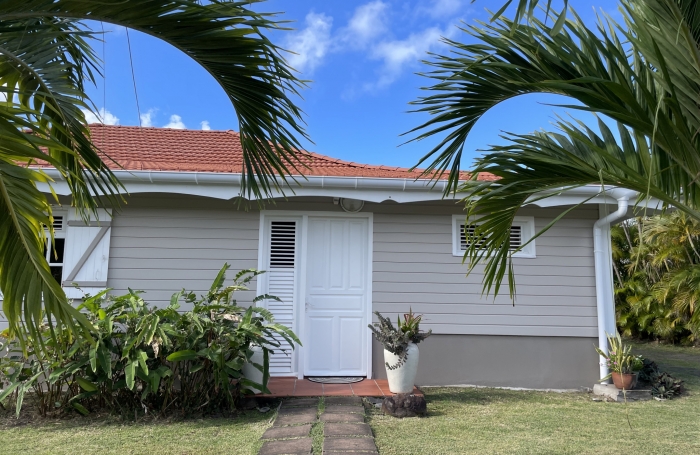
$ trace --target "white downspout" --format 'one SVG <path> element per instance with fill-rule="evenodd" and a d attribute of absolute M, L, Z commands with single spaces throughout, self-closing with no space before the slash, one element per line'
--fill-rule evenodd
<path fill-rule="evenodd" d="M 599 347 L 607 353 L 607 334 L 616 334 L 612 257 L 612 250 L 610 232 L 611 224 L 625 218 L 628 210 L 630 197 L 636 196 L 637 192 L 626 190 L 612 190 L 613 196 L 621 191 L 621 196 L 617 197 L 618 207 L 616 211 L 601 218 L 595 222 L 593 231 L 597 306 Z M 607 377 L 609 370 L 600 357 L 600 378 Z"/>

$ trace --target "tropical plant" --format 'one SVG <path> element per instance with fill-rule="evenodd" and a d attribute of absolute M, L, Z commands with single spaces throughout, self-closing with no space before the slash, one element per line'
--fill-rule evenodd
<path fill-rule="evenodd" d="M 609 379 L 613 373 L 624 374 L 630 374 L 641 370 L 644 366 L 643 360 L 642 356 L 636 356 L 631 354 L 631 346 L 623 342 L 619 334 L 611 335 L 607 334 L 608 348 L 607 352 L 596 346 L 595 349 L 600 356 L 605 359 L 605 364 L 610 372 L 607 376 L 601 379 L 601 381 Z"/>
<path fill-rule="evenodd" d="M 662 372 L 656 363 L 647 359 L 643 359 L 643 366 L 638 373 L 638 378 L 640 383 L 651 388 L 651 395 L 659 399 L 670 399 L 682 394 L 684 390 L 684 381 L 677 379 L 666 372 Z"/>
<path fill-rule="evenodd" d="M 181 291 L 173 295 L 170 304 L 164 308 L 153 307 L 143 300 L 140 292 L 131 290 L 123 296 L 111 296 L 105 291 L 84 300 L 79 309 L 84 309 L 92 327 L 92 339 L 52 336 L 47 325 L 42 332 L 47 349 L 38 349 L 39 343 L 29 336 L 28 353 L 24 354 L 16 339 L 8 338 L 7 330 L 3 335 L 9 355 L 0 359 L 0 402 L 11 396 L 18 416 L 28 392 L 33 392 L 33 399 L 42 416 L 72 409 L 84 414 L 97 409 L 106 409 L 128 415 L 143 411 L 153 414 L 188 414 L 213 412 L 234 409 L 245 385 L 266 392 L 269 375 L 269 353 L 281 348 L 278 339 L 284 339 L 293 347 L 300 342 L 293 332 L 283 325 L 274 323 L 272 314 L 263 308 L 251 306 L 247 308 L 239 307 L 233 297 L 236 291 L 248 290 L 246 285 L 261 272 L 250 270 L 239 271 L 230 285 L 224 285 L 227 263 L 218 274 L 207 294 L 198 298 L 191 292 Z M 263 372 L 263 384 L 254 383 L 242 375 L 242 368 L 247 361 Z M 263 364 L 257 364 L 252 361 L 252 344 L 263 348 Z M 252 303 L 276 297 L 261 294 Z M 192 307 L 190 311 L 180 312 L 180 302 Z M 66 329 L 59 326 L 54 330 Z"/>
<path fill-rule="evenodd" d="M 620 0 L 623 26 L 606 16 L 600 19 L 595 29 L 588 28 L 572 9 L 558 34 L 554 24 L 562 24 L 561 16 L 551 12 L 552 22 L 544 22 L 531 14 L 526 22 L 518 23 L 502 18 L 494 22 L 464 27 L 463 32 L 479 42 L 471 45 L 445 39 L 451 47 L 451 55 L 436 55 L 428 63 L 434 70 L 424 75 L 434 82 L 427 95 L 414 102 L 418 111 L 433 114 L 431 119 L 409 132 L 416 141 L 440 134 L 443 138 L 420 162 L 430 161 L 425 172 L 450 172 L 446 191 L 464 191 L 468 218 L 481 220 L 474 232 L 479 241 L 472 242 L 464 254 L 471 272 L 485 261 L 484 291 L 498 293 L 507 273 L 511 296 L 515 291 L 512 255 L 521 249 L 511 249 L 509 233 L 516 212 L 525 204 L 558 195 L 569 189 L 592 184 L 600 185 L 601 193 L 614 186 L 639 192 L 640 202 L 651 196 L 700 220 L 700 135 L 695 133 L 700 129 L 700 62 L 699 56 L 700 20 L 694 0 Z M 510 143 L 489 148 L 476 162 L 470 181 L 460 185 L 458 181 L 462 154 L 472 127 L 486 112 L 503 101 L 527 93 L 546 93 L 566 96 L 575 102 L 562 106 L 606 116 L 617 125 L 614 132 L 602 118 L 598 123 L 598 132 L 580 121 L 558 121 L 559 131 L 504 135 Z M 539 236 L 575 207 L 568 207 L 532 238 Z M 496 180 L 477 181 L 479 173 L 492 173 Z"/>
<path fill-rule="evenodd" d="M 662 373 L 654 379 L 656 380 L 652 384 L 652 395 L 657 398 L 662 399 L 671 399 L 682 394 L 684 390 L 684 381 L 675 378 L 667 373 Z"/>
<path fill-rule="evenodd" d="M 301 137 L 305 137 L 300 111 L 290 99 L 304 84 L 294 76 L 279 49 L 264 34 L 283 26 L 269 14 L 255 12 L 249 6 L 257 1 L 212 0 L 205 2 L 187 0 L 95 2 L 80 0 L 5 0 L 0 6 L 0 147 L 0 291 L 3 295 L 3 311 L 9 322 L 11 331 L 23 344 L 30 335 L 42 344 L 41 328 L 46 318 L 51 328 L 57 322 L 70 331 L 76 319 L 86 332 L 91 327 L 86 318 L 69 305 L 60 286 L 52 276 L 42 251 L 53 233 L 51 201 L 37 187 L 38 183 L 51 184 L 51 179 L 37 165 L 54 167 L 67 183 L 72 193 L 72 204 L 86 217 L 97 208 L 101 197 L 118 206 L 121 185 L 109 168 L 112 163 L 92 142 L 82 109 L 94 110 L 94 105 L 86 94 L 86 87 L 93 82 L 100 67 L 90 45 L 101 38 L 79 21 L 87 19 L 116 24 L 151 35 L 176 47 L 202 66 L 223 88 L 237 114 L 243 151 L 243 194 L 259 198 L 269 194 L 280 179 L 304 168 L 297 156 Z"/>
<path fill-rule="evenodd" d="M 618 325 L 623 335 L 664 340 L 670 342 L 697 343 L 700 339 L 700 311 L 698 307 L 700 296 L 700 220 L 692 218 L 683 212 L 676 211 L 668 214 L 634 219 L 612 229 L 616 295 L 616 308 Z"/>
<path fill-rule="evenodd" d="M 416 315 L 410 310 L 404 317 L 403 322 L 397 315 L 397 327 L 394 327 L 390 319 L 383 316 L 377 310 L 374 313 L 380 321 L 367 325 L 374 334 L 376 338 L 383 346 L 386 350 L 399 357 L 398 362 L 394 365 L 389 365 L 388 361 L 385 364 L 388 369 L 393 370 L 403 365 L 408 357 L 407 349 L 410 343 L 418 344 L 432 334 L 432 329 L 427 332 L 422 332 L 419 327 L 423 315 Z"/>

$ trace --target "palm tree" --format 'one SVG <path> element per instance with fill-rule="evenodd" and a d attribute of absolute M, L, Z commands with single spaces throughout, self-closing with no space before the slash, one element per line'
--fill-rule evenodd
<path fill-rule="evenodd" d="M 14 334 L 22 338 L 25 331 L 34 337 L 45 318 L 74 328 L 76 319 L 86 331 L 88 321 L 69 304 L 60 286 L 52 276 L 43 254 L 47 236 L 53 236 L 51 202 L 36 187 L 37 182 L 50 182 L 49 177 L 33 164 L 43 163 L 56 168 L 71 188 L 73 205 L 86 216 L 97 207 L 99 198 L 106 198 L 117 204 L 120 185 L 93 144 L 81 108 L 94 108 L 85 91 L 100 68 L 88 41 L 98 38 L 79 20 L 87 19 L 117 24 L 149 34 L 177 47 L 207 70 L 224 89 L 238 117 L 244 154 L 244 190 L 246 195 L 265 196 L 277 183 L 274 173 L 283 177 L 302 167 L 294 154 L 300 147 L 299 138 L 305 137 L 300 111 L 290 99 L 303 85 L 292 73 L 277 47 L 262 33 L 282 26 L 271 15 L 255 12 L 247 6 L 256 1 L 239 2 L 216 0 L 202 3 L 188 0 L 148 1 L 128 0 L 95 2 L 80 0 L 5 0 L 0 6 L 0 93 L 0 166 L 0 290 L 3 295 L 3 310 Z"/>
<path fill-rule="evenodd" d="M 518 209 L 533 199 L 550 197 L 572 188 L 590 184 L 604 184 L 635 190 L 641 195 L 638 203 L 650 196 L 683 211 L 693 218 L 700 219 L 700 59 L 700 10 L 692 0 L 620 0 L 624 27 L 607 17 L 600 19 L 595 30 L 588 28 L 572 10 L 563 23 L 560 15 L 552 14 L 551 26 L 530 15 L 527 22 L 515 22 L 501 18 L 492 23 L 465 27 L 463 31 L 480 42 L 470 45 L 446 39 L 452 51 L 449 55 L 435 55 L 428 63 L 434 70 L 425 74 L 435 84 L 424 89 L 430 93 L 414 102 L 418 111 L 433 114 L 430 120 L 410 131 L 415 141 L 436 135 L 444 136 L 439 144 L 420 160 L 430 162 L 426 171 L 450 172 L 448 191 L 466 191 L 467 216 L 480 218 L 475 240 L 465 254 L 471 271 L 485 258 L 484 291 L 497 293 L 506 274 L 513 275 L 508 231 Z M 461 186 L 457 183 L 461 156 L 472 127 L 485 113 L 502 101 L 527 93 L 550 93 L 566 96 L 581 104 L 562 106 L 604 115 L 616 122 L 616 134 L 600 119 L 597 132 L 579 121 L 558 121 L 557 131 L 506 135 L 507 145 L 491 147 L 476 163 L 472 180 Z M 499 177 L 497 181 L 482 182 L 475 180 L 479 172 L 489 172 Z M 537 237 L 568 212 L 570 208 L 537 234 Z M 509 287 L 512 296 L 515 289 L 511 278 Z"/>
<path fill-rule="evenodd" d="M 676 211 L 668 214 L 645 218 L 635 218 L 611 229 L 613 240 L 613 258 L 616 270 L 616 308 L 618 327 L 623 335 L 662 339 L 673 342 L 677 341 L 697 343 L 700 337 L 700 220 L 691 217 L 684 212 Z"/>

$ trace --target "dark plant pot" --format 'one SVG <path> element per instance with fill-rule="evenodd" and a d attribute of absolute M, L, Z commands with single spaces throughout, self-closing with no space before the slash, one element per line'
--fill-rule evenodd
<path fill-rule="evenodd" d="M 614 385 L 619 389 L 631 390 L 636 386 L 637 382 L 638 375 L 635 373 L 627 374 L 623 374 L 613 372 L 612 377 Z"/>

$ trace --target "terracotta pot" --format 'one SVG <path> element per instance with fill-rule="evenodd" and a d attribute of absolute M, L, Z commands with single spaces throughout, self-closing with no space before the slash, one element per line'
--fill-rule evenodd
<path fill-rule="evenodd" d="M 612 377 L 614 385 L 619 389 L 631 390 L 636 386 L 637 380 L 638 375 L 636 373 L 628 374 L 623 374 L 613 372 Z"/>

